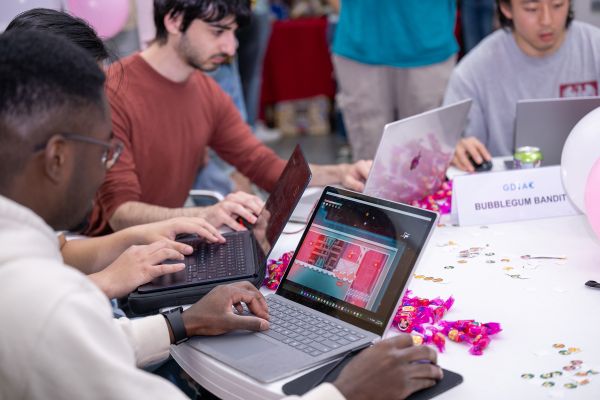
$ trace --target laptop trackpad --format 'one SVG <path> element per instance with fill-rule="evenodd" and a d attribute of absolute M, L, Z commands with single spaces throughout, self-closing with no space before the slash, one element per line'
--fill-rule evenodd
<path fill-rule="evenodd" d="M 250 332 L 244 331 L 237 331 L 225 335 L 210 337 L 204 337 L 200 340 L 192 344 L 192 346 L 203 352 L 213 355 L 218 354 L 222 355 L 230 359 L 237 360 L 263 353 L 274 348 L 272 343 Z M 232 337 L 236 337 L 236 340 L 232 340 Z"/>

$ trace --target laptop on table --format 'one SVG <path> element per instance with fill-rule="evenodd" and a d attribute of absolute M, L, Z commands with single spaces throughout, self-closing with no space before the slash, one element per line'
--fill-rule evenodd
<path fill-rule="evenodd" d="M 468 114 L 472 101 L 468 99 L 406 118 L 386 125 L 374 159 L 372 167 L 366 183 L 364 193 L 377 197 L 406 203 L 423 198 L 439 189 L 445 178 L 446 171 L 452 159 L 456 147 L 466 126 Z M 306 223 L 321 193 L 318 188 L 310 188 L 301 199 L 290 218 L 292 222 Z"/>
<path fill-rule="evenodd" d="M 270 314 L 270 330 L 263 332 L 236 331 L 222 336 L 192 338 L 189 342 L 190 346 L 261 382 L 272 382 L 341 356 L 382 337 L 389 328 L 414 269 L 435 226 L 437 213 L 333 187 L 325 187 L 276 293 L 266 297 Z"/>
<path fill-rule="evenodd" d="M 515 150 L 523 146 L 532 146 L 540 148 L 543 156 L 542 166 L 560 165 L 563 147 L 569 134 L 576 124 L 587 114 L 600 106 L 600 97 L 576 97 L 570 98 L 539 99 L 533 100 L 521 100 L 517 102 L 514 139 Z M 509 169 L 512 165 L 512 160 L 506 163 Z"/>
<path fill-rule="evenodd" d="M 445 180 L 446 172 L 454 154 L 456 146 L 466 126 L 468 114 L 472 101 L 468 99 L 453 104 L 438 108 L 398 121 L 386 125 L 374 159 L 372 167 L 366 183 L 364 193 L 389 200 L 408 203 L 414 200 L 419 200 L 437 191 Z"/>
<path fill-rule="evenodd" d="M 267 260 L 268 255 L 282 232 L 293 210 L 310 181 L 311 175 L 310 168 L 299 147 L 297 145 L 274 189 L 268 198 L 254 225 L 250 225 L 247 231 L 225 233 L 226 242 L 222 244 L 209 243 L 193 234 L 178 238 L 178 241 L 190 244 L 195 251 L 184 259 L 186 268 L 179 272 L 162 276 L 138 288 L 137 293 L 142 294 L 229 281 L 255 277 Z M 264 276 L 256 277 L 261 281 Z M 182 262 L 175 259 L 174 263 Z"/>

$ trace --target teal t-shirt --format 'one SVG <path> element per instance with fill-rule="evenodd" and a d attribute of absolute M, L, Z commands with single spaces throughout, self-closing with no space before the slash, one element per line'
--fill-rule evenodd
<path fill-rule="evenodd" d="M 456 18 L 456 0 L 342 0 L 340 15 L 333 46 L 333 53 L 366 64 L 402 67 L 418 67 L 442 62 L 458 51 L 458 47 L 454 34 Z"/>

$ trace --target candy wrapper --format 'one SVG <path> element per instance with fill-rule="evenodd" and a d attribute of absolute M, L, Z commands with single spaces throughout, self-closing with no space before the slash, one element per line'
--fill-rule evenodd
<path fill-rule="evenodd" d="M 442 332 L 451 340 L 457 342 L 464 342 L 471 345 L 469 352 L 474 355 L 482 355 L 485 348 L 489 345 L 491 340 L 490 336 L 496 334 L 501 331 L 501 327 L 499 323 L 482 323 L 472 320 L 461 320 L 457 321 L 442 321 L 438 324 L 442 327 Z"/>
<path fill-rule="evenodd" d="M 442 319 L 445 314 L 452 306 L 454 302 L 454 297 L 449 297 L 446 301 L 438 297 L 432 300 L 418 297 L 411 297 L 411 291 L 407 291 L 403 298 L 400 308 L 398 310 L 393 322 L 393 325 L 398 327 L 402 332 L 410 333 L 415 325 L 431 324 L 435 324 Z"/>
<path fill-rule="evenodd" d="M 400 331 L 413 334 L 413 341 L 416 345 L 427 344 L 435 345 L 440 352 L 444 352 L 446 336 L 449 340 L 459 343 L 468 343 L 470 347 L 469 352 L 474 355 L 482 355 L 485 348 L 489 345 L 491 340 L 490 336 L 502 331 L 499 323 L 492 322 L 483 324 L 473 320 L 444 321 L 443 318 L 453 305 L 455 299 L 451 296 L 446 301 L 438 297 L 432 300 L 418 297 L 411 297 L 411 292 L 407 291 L 398 310 L 393 322 L 393 326 L 397 327 Z"/>
<path fill-rule="evenodd" d="M 416 200 L 411 203 L 411 205 L 429 210 L 438 212 L 441 214 L 448 214 L 451 212 L 452 192 L 452 181 L 444 181 L 440 189 L 433 194 L 426 197 L 420 200 Z"/>
<path fill-rule="evenodd" d="M 272 290 L 276 290 L 278 287 L 284 274 L 288 267 L 292 256 L 294 251 L 290 251 L 285 253 L 277 260 L 269 259 L 267 264 L 266 275 L 263 285 Z"/>

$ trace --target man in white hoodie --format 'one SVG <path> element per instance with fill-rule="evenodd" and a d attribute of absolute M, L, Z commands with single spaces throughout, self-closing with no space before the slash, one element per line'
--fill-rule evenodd
<path fill-rule="evenodd" d="M 126 399 L 185 399 L 184 394 L 167 381 L 137 368 L 165 358 L 172 343 L 178 343 L 193 335 L 216 335 L 237 329 L 264 330 L 269 328 L 267 306 L 261 294 L 248 283 L 218 287 L 187 310 L 133 320 L 113 318 L 108 299 L 86 276 L 63 262 L 54 230 L 70 228 L 79 224 L 91 205 L 91 201 L 106 172 L 118 159 L 117 144 L 112 137 L 109 111 L 103 89 L 104 75 L 92 58 L 74 45 L 52 34 L 16 30 L 0 35 L 0 244 L 0 319 L 2 326 L 0 337 L 0 398 L 14 399 L 95 398 Z M 415 391 L 433 385 L 441 376 L 434 351 L 426 347 L 413 347 L 409 336 L 404 335 L 382 342 L 360 354 L 333 384 L 325 384 L 306 395 L 305 399 L 403 398 Z M 242 316 L 231 311 L 244 302 L 254 315 Z M 431 365 L 416 361 L 429 360 Z"/>

